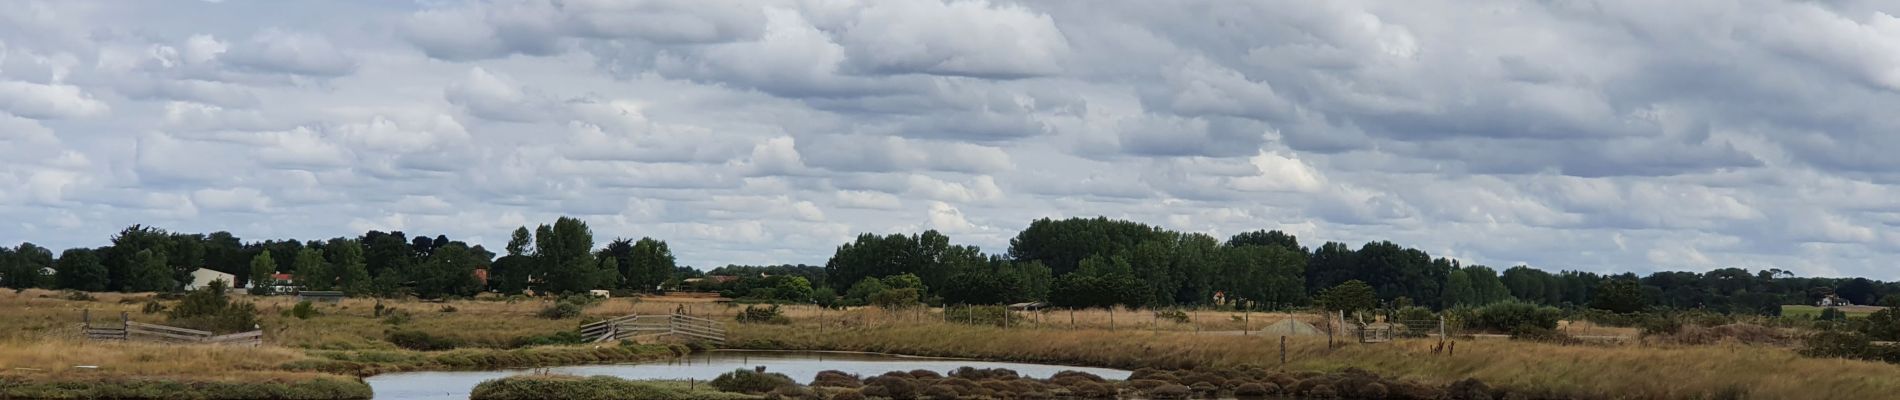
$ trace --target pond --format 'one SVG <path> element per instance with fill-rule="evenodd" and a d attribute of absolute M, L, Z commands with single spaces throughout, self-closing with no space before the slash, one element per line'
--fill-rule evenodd
<path fill-rule="evenodd" d="M 667 361 L 650 363 L 576 366 L 544 368 L 551 373 L 584 376 L 602 375 L 641 380 L 709 380 L 734 369 L 764 366 L 768 372 L 784 373 L 801 383 L 808 383 L 822 370 L 836 370 L 868 377 L 892 371 L 929 370 L 945 373 L 963 367 L 1012 369 L 1025 377 L 1047 378 L 1060 371 L 1088 372 L 1108 379 L 1121 380 L 1129 376 L 1131 371 L 1052 365 L 932 358 L 856 353 L 752 351 L 715 351 Z M 378 399 L 418 399 L 465 400 L 473 388 L 482 381 L 515 375 L 533 373 L 541 368 L 491 371 L 413 372 L 378 375 L 366 379 Z"/>

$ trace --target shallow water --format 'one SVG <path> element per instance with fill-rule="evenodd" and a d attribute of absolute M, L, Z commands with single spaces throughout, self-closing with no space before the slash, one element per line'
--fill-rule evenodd
<path fill-rule="evenodd" d="M 836 370 L 868 377 L 892 371 L 929 370 L 945 373 L 966 366 L 978 368 L 1008 368 L 1030 378 L 1047 378 L 1057 372 L 1070 370 L 1091 373 L 1108 379 L 1121 380 L 1129 376 L 1131 371 L 1052 365 L 928 358 L 852 353 L 800 352 L 715 351 L 675 360 L 649 363 L 577 366 L 545 368 L 552 373 L 585 376 L 606 375 L 629 379 L 696 380 L 705 381 L 735 369 L 765 366 L 768 372 L 784 373 L 801 383 L 808 383 L 822 370 Z M 378 400 L 396 399 L 465 400 L 473 388 L 482 381 L 534 372 L 538 369 L 517 370 L 395 373 L 374 376 L 366 379 Z"/>

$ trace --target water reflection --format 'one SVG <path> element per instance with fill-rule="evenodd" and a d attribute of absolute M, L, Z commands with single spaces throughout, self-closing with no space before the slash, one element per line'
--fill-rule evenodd
<path fill-rule="evenodd" d="M 911 357 L 853 353 L 716 351 L 663 362 L 635 364 L 595 365 L 546 368 L 552 373 L 585 376 L 607 375 L 629 379 L 708 380 L 738 368 L 766 367 L 768 372 L 783 373 L 802 383 L 808 383 L 822 370 L 837 370 L 869 377 L 891 371 L 924 369 L 945 373 L 966 366 L 978 368 L 1008 368 L 1030 378 L 1047 378 L 1057 372 L 1068 370 L 1087 372 L 1115 380 L 1125 379 L 1131 372 L 1121 370 L 1033 364 Z M 366 379 L 374 391 L 376 399 L 465 399 L 474 386 L 485 380 L 530 373 L 536 370 L 521 369 L 495 371 L 421 372 L 385 374 Z"/>

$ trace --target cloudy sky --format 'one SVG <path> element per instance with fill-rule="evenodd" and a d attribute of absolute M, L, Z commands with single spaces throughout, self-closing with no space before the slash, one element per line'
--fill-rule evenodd
<path fill-rule="evenodd" d="M 0 242 L 95 247 L 124 226 L 139 223 L 190 232 L 228 230 L 246 239 L 335 237 L 376 229 L 447 235 L 499 247 L 510 229 L 568 215 L 587 219 L 599 238 L 651 236 L 667 240 L 685 264 L 819 263 L 854 234 L 936 230 L 995 252 L 1033 218 L 1102 215 L 1223 236 L 1252 229 L 1286 229 L 1308 242 L 1390 240 L 1472 263 L 1606 271 L 1776 266 L 1806 275 L 1900 277 L 1890 264 L 1900 244 L 1900 3 L 1888 1 L 1049 1 L 772 1 L 758 2 L 558 0 L 438 1 L 17 1 L 0 2 Z"/>

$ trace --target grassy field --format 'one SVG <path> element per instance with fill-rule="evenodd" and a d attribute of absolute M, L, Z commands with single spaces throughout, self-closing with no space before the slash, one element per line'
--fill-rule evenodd
<path fill-rule="evenodd" d="M 1795 317 L 1795 316 L 1818 317 L 1824 308 L 1815 306 L 1803 305 L 1783 305 L 1781 311 L 1783 316 Z M 1863 318 L 1873 313 L 1883 309 L 1886 307 L 1870 306 L 1844 306 L 1842 307 L 1833 307 L 1841 310 L 1848 318 Z"/>
<path fill-rule="evenodd" d="M 95 294 L 88 300 L 69 299 L 62 292 L 0 292 L 0 368 L 0 398 L 38 393 L 62 384 L 101 383 L 127 391 L 99 393 L 92 397 L 125 397 L 183 385 L 232 391 L 219 384 L 255 383 L 243 390 L 275 394 L 263 398 L 360 398 L 360 376 L 391 371 L 472 369 L 624 362 L 666 358 L 687 350 L 677 345 L 517 347 L 526 339 L 570 331 L 585 321 L 634 313 L 660 314 L 678 311 L 729 322 L 745 307 L 697 297 L 610 299 L 588 308 L 578 318 L 546 319 L 535 315 L 552 302 L 542 299 L 483 299 L 446 302 L 384 301 L 384 316 L 375 316 L 377 301 L 356 299 L 318 307 L 318 315 L 302 320 L 283 313 L 294 305 L 287 297 L 257 297 L 267 346 L 244 348 L 84 342 L 76 341 L 81 310 L 115 318 L 122 311 L 141 322 L 163 322 L 163 316 L 139 312 L 151 295 Z M 1417 339 L 1327 349 L 1324 337 L 1292 337 L 1288 341 L 1288 370 L 1336 371 L 1351 367 L 1439 385 L 1468 377 L 1529 392 L 1621 398 L 1698 398 L 1745 391 L 1749 398 L 1880 398 L 1900 391 L 1900 366 L 1867 362 L 1802 358 L 1790 347 L 1715 341 L 1716 345 L 1666 345 L 1642 340 L 1620 345 L 1570 346 L 1502 340 L 1460 341 L 1452 355 L 1433 355 L 1433 340 Z M 1316 322 L 1312 315 L 1191 311 L 1183 322 L 1140 310 L 1033 312 L 1006 328 L 944 323 L 940 310 L 825 310 L 809 306 L 784 306 L 790 325 L 730 324 L 734 346 L 761 349 L 865 351 L 1127 368 L 1279 367 L 1279 338 L 1245 334 L 1286 318 Z M 424 352 L 400 349 L 386 339 L 391 331 L 412 331 L 455 340 L 460 349 Z M 1634 335 L 1630 329 L 1566 323 L 1563 328 L 1573 334 Z M 195 397 L 171 392 L 146 398 Z"/>
<path fill-rule="evenodd" d="M 1701 346 L 1631 345 L 1593 346 L 1565 345 L 1499 340 L 1458 342 L 1452 355 L 1432 355 L 1435 340 L 1413 339 L 1381 344 L 1352 344 L 1329 350 L 1323 337 L 1288 337 L 1287 370 L 1336 371 L 1351 367 L 1440 385 L 1468 377 L 1529 392 L 1616 398 L 1706 398 L 1745 392 L 1748 398 L 1779 399 L 1818 398 L 1881 398 L 1900 391 L 1900 366 L 1862 361 L 1802 358 L 1791 348 L 1730 343 Z M 752 348 L 861 351 L 1130 368 L 1182 368 L 1252 366 L 1279 368 L 1279 338 L 1164 331 L 1080 329 L 1009 329 L 949 324 L 924 319 L 894 324 L 859 325 L 804 322 L 783 326 L 750 326 L 737 330 L 733 346 Z"/>

